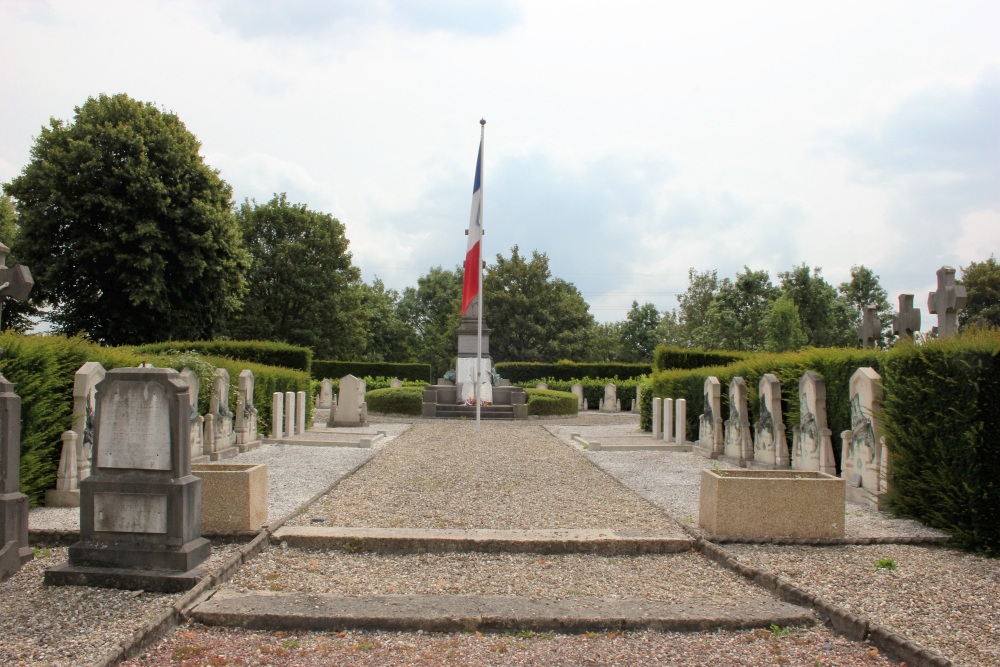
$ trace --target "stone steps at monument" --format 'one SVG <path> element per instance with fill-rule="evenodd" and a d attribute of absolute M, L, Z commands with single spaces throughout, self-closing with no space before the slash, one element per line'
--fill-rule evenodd
<path fill-rule="evenodd" d="M 456 419 L 476 419 L 476 406 L 472 405 L 444 405 L 438 404 L 435 418 Z M 506 420 L 514 420 L 513 406 L 509 405 L 492 405 L 490 406 L 480 406 L 480 419 Z"/>
<path fill-rule="evenodd" d="M 404 529 L 305 526 L 283 526 L 272 534 L 271 543 L 304 549 L 323 549 L 392 554 L 476 552 L 487 553 L 587 554 L 612 555 L 664 554 L 687 552 L 694 547 L 695 541 L 682 531 L 650 535 L 599 529 L 499 530 L 481 529 L 460 530 L 440 529 Z"/>
<path fill-rule="evenodd" d="M 669 603 L 633 598 L 575 596 L 563 599 L 533 599 L 510 596 L 426 595 L 386 595 L 351 597 L 328 594 L 252 591 L 244 592 L 222 589 L 190 611 L 189 617 L 202 624 L 258 630 L 344 630 L 423 631 L 427 632 L 520 631 L 575 633 L 606 630 L 627 631 L 649 630 L 686 632 L 814 625 L 818 619 L 811 610 L 765 596 L 731 600 L 723 604 L 697 600 L 681 603 Z"/>

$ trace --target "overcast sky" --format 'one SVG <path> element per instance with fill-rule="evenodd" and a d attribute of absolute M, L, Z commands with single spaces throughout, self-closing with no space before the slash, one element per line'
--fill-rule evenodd
<path fill-rule="evenodd" d="M 745 265 L 777 274 L 805 262 L 836 286 L 856 263 L 873 268 L 892 297 L 915 292 L 925 330 L 937 323 L 925 305 L 940 265 L 965 266 L 1000 250 L 1000 1 L 712 2 L 385 0 L 80 1 L 0 0 L 0 182 L 22 171 L 39 128 L 52 117 L 68 120 L 87 97 L 121 92 L 176 113 L 201 142 L 204 159 L 233 187 L 236 203 L 248 197 L 263 203 L 278 192 L 343 221 L 355 262 L 365 276 L 402 291 L 435 265 L 452 269 L 464 259 L 480 119 L 485 117 L 484 256 L 509 255 L 512 246 L 547 253 L 553 274 L 577 285 L 599 321 L 621 320 L 633 300 L 672 310 L 692 268 L 731 277 Z"/>

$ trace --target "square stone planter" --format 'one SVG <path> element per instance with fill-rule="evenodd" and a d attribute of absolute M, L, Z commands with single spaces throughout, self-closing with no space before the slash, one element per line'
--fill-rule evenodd
<path fill-rule="evenodd" d="M 713 536 L 760 538 L 776 537 L 813 538 L 843 537 L 845 516 L 845 480 L 824 473 L 792 470 L 728 470 L 716 471 L 704 469 L 701 475 L 699 525 Z"/>
<path fill-rule="evenodd" d="M 262 464 L 243 464 L 205 463 L 192 465 L 192 474 L 202 479 L 202 532 L 256 531 L 268 520 L 268 485 L 267 466 Z"/>

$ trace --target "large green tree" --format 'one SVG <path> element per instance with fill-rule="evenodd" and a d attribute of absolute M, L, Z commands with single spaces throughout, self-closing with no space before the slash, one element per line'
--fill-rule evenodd
<path fill-rule="evenodd" d="M 247 282 L 252 297 L 233 321 L 228 333 L 236 339 L 280 341 L 312 348 L 318 359 L 359 359 L 364 353 L 365 335 L 359 270 L 353 265 L 343 224 L 329 214 L 310 210 L 305 204 L 291 204 L 283 192 L 264 204 L 246 200 L 235 213 L 245 246 L 250 258 Z"/>
<path fill-rule="evenodd" d="M 961 283 L 967 288 L 967 302 L 965 310 L 959 312 L 959 320 L 961 325 L 981 323 L 988 326 L 1000 327 L 1000 265 L 997 261 L 995 256 L 991 255 L 989 259 L 981 262 L 972 262 L 966 267 L 961 267 L 962 277 Z"/>
<path fill-rule="evenodd" d="M 400 319 L 408 325 L 411 338 L 408 346 L 414 359 L 431 365 L 434 378 L 440 377 L 454 366 L 453 361 L 457 354 L 457 329 L 461 321 L 462 270 L 458 268 L 448 271 L 439 266 L 430 269 L 428 273 L 418 278 L 417 286 L 405 288 L 396 308 Z"/>
<path fill-rule="evenodd" d="M 888 292 L 881 286 L 879 276 L 863 265 L 856 265 L 851 267 L 850 274 L 850 281 L 842 282 L 838 288 L 841 298 L 850 312 L 856 338 L 856 329 L 861 323 L 863 315 L 863 308 L 868 305 L 874 305 L 882 326 L 882 331 L 878 344 L 883 347 L 891 336 L 894 310 L 888 300 Z"/>
<path fill-rule="evenodd" d="M 689 267 L 688 276 L 688 285 L 684 293 L 677 295 L 678 305 L 675 330 L 676 344 L 685 347 L 699 347 L 707 349 L 714 347 L 709 328 L 709 310 L 720 286 L 716 270 L 699 272 Z"/>
<path fill-rule="evenodd" d="M 764 350 L 766 342 L 766 319 L 771 309 L 771 304 L 778 295 L 778 291 L 772 284 L 767 271 L 753 271 L 744 266 L 744 272 L 738 272 L 733 280 L 726 278 L 721 282 L 709 308 L 707 329 L 710 333 L 705 348 L 742 351 Z"/>
<path fill-rule="evenodd" d="M 543 361 L 552 362 L 564 359 L 579 360 L 587 355 L 589 333 L 593 319 L 588 305 L 576 287 L 567 281 L 551 276 L 546 254 L 533 251 L 530 261 L 520 254 L 516 244 L 511 250 L 510 259 L 498 254 L 495 263 L 488 266 L 483 279 L 484 319 L 492 330 L 490 345 L 492 357 L 498 361 Z"/>
<path fill-rule="evenodd" d="M 398 308 L 401 297 L 396 290 L 386 289 L 383 282 L 376 277 L 371 284 L 360 285 L 361 305 L 365 337 L 363 358 L 369 361 L 410 362 L 411 354 L 410 344 L 413 334 L 413 328 L 400 316 Z"/>
<path fill-rule="evenodd" d="M 199 142 L 176 115 L 121 94 L 91 98 L 76 109 L 72 123 L 52 118 L 48 127 L 43 127 L 31 151 L 31 162 L 3 189 L 16 200 L 21 229 L 16 245 L 20 261 L 30 267 L 35 280 L 33 302 L 51 307 L 45 316 L 57 331 L 72 334 L 82 332 L 93 340 L 113 344 L 138 343 L 163 340 L 211 338 L 221 330 L 228 316 L 238 308 L 243 294 L 244 254 L 231 212 L 231 188 L 201 159 Z"/>
<path fill-rule="evenodd" d="M 648 302 L 641 305 L 634 299 L 625 319 L 621 324 L 622 352 L 621 361 L 630 362 L 652 362 L 654 348 L 661 342 L 661 319 L 660 314 L 654 304 Z"/>
<path fill-rule="evenodd" d="M 12 330 L 23 333 L 30 328 L 32 324 L 31 317 L 37 315 L 37 309 L 29 302 L 22 302 L 7 298 L 0 292 L 0 326 L 5 330 Z M 0 196 L 0 242 L 7 246 L 10 252 L 6 260 L 6 266 L 11 267 L 18 263 L 15 246 L 18 233 L 17 218 L 15 208 L 10 198 L 6 196 Z"/>
<path fill-rule="evenodd" d="M 765 320 L 765 347 L 767 351 L 779 353 L 797 350 L 806 344 L 806 336 L 802 329 L 801 316 L 798 308 L 792 299 L 786 294 L 782 294 L 772 304 L 769 312 Z"/>
<path fill-rule="evenodd" d="M 802 332 L 805 336 L 805 344 L 816 347 L 853 347 L 856 336 L 855 324 L 852 312 L 844 301 L 838 297 L 838 291 L 822 277 L 822 270 L 818 267 L 811 269 L 803 263 L 789 271 L 779 273 L 780 291 L 794 303 L 799 313 Z"/>

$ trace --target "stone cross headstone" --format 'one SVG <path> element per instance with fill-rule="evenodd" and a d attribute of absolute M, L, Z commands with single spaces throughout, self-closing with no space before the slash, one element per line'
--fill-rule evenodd
<path fill-rule="evenodd" d="M 213 434 L 213 445 L 212 450 L 209 454 L 212 461 L 233 457 L 239 453 L 236 443 L 236 435 L 234 429 L 234 414 L 230 407 L 230 393 L 231 381 L 228 371 L 224 368 L 216 368 L 213 377 L 212 391 L 210 396 L 209 409 L 214 427 Z"/>
<path fill-rule="evenodd" d="M 899 307 L 899 311 L 893 318 L 893 334 L 902 337 L 904 336 L 913 339 L 915 333 L 920 331 L 921 323 L 921 310 L 913 308 L 914 294 L 900 294 L 898 299 Z"/>
<path fill-rule="evenodd" d="M 793 469 L 805 471 L 817 471 L 836 476 L 836 465 L 833 452 L 832 433 L 828 427 L 826 403 L 826 386 L 824 377 L 808 370 L 802 377 L 799 384 L 800 410 L 800 423 L 794 429 L 791 465 Z"/>
<path fill-rule="evenodd" d="M 189 389 L 191 432 L 190 440 L 192 463 L 199 463 L 211 461 L 209 455 L 204 452 L 204 445 L 202 433 L 203 420 L 198 410 L 198 396 L 200 388 L 200 379 L 195 371 L 186 367 L 180 371 L 180 380 L 187 384 Z"/>
<path fill-rule="evenodd" d="M 364 380 L 348 374 L 340 379 L 338 397 L 335 410 L 331 410 L 331 417 L 328 425 L 332 427 L 349 426 L 366 426 L 367 406 L 365 402 L 366 384 Z"/>
<path fill-rule="evenodd" d="M 22 265 L 6 266 L 6 259 L 9 253 L 9 248 L 0 242 L 0 328 L 2 328 L 2 297 L 8 297 L 20 301 L 25 301 L 33 287 L 33 279 L 27 266 Z"/>
<path fill-rule="evenodd" d="M 584 408 L 584 392 L 582 384 L 578 383 L 574 383 L 569 390 L 577 397 L 578 403 L 578 411 L 582 411 Z"/>
<path fill-rule="evenodd" d="M 881 321 L 877 316 L 877 306 L 870 304 L 863 307 L 863 314 L 862 321 L 857 330 L 858 339 L 859 345 L 863 348 L 868 349 L 875 348 L 881 332 L 882 325 Z"/>
<path fill-rule="evenodd" d="M 871 367 L 861 367 L 853 374 L 850 381 L 851 417 L 851 429 L 842 433 L 841 477 L 846 480 L 847 500 L 878 508 L 878 496 L 880 492 L 880 481 L 883 476 L 882 467 L 883 440 L 880 418 L 882 393 L 881 378 Z"/>
<path fill-rule="evenodd" d="M 775 375 L 768 373 L 762 376 L 758 387 L 760 410 L 760 419 L 755 423 L 754 458 L 756 462 L 777 467 L 789 467 L 789 453 L 786 434 L 786 428 L 783 422 L 781 400 L 780 383 Z"/>
<path fill-rule="evenodd" d="M 719 381 L 715 376 L 710 376 L 704 382 L 704 398 L 703 411 L 699 418 L 699 439 L 694 451 L 707 458 L 715 459 L 724 451 L 724 437 L 723 422 L 721 412 L 721 386 Z"/>
<path fill-rule="evenodd" d="M 323 379 L 321 383 L 318 405 L 318 409 L 329 409 L 332 407 L 333 399 L 333 384 L 331 379 Z"/>
<path fill-rule="evenodd" d="M 965 287 L 955 284 L 955 268 L 944 266 L 937 271 L 937 291 L 929 293 L 928 308 L 930 314 L 936 314 L 938 318 L 937 336 L 943 338 L 958 332 L 958 313 L 965 308 L 967 300 L 967 291 Z"/>
<path fill-rule="evenodd" d="M 81 482 L 80 540 L 69 548 L 69 563 L 45 571 L 46 585 L 81 585 L 172 592 L 191 589 L 205 573 L 193 570 L 210 556 L 211 543 L 201 536 L 201 480 L 191 474 L 189 387 L 174 369 L 159 368 L 121 368 L 110 370 L 96 388 L 96 425 L 91 475 Z"/>
<path fill-rule="evenodd" d="M 746 384 L 742 377 L 735 377 L 730 381 L 729 390 L 729 402 L 730 418 L 725 422 L 724 455 L 745 466 L 746 462 L 753 459 L 753 444 L 749 419 L 747 392 Z"/>
<path fill-rule="evenodd" d="M 0 581 L 7 579 L 34 557 L 28 541 L 28 497 L 19 491 L 20 446 L 20 397 L 14 393 L 14 385 L 0 375 Z"/>
<path fill-rule="evenodd" d="M 238 377 L 238 387 L 235 424 L 236 445 L 241 453 L 256 449 L 261 443 L 258 433 L 257 418 L 258 412 L 254 405 L 255 378 L 251 370 L 245 368 Z"/>
<path fill-rule="evenodd" d="M 616 386 L 611 382 L 604 387 L 604 396 L 600 404 L 599 410 L 603 412 L 619 412 L 620 408 L 618 403 Z"/>

